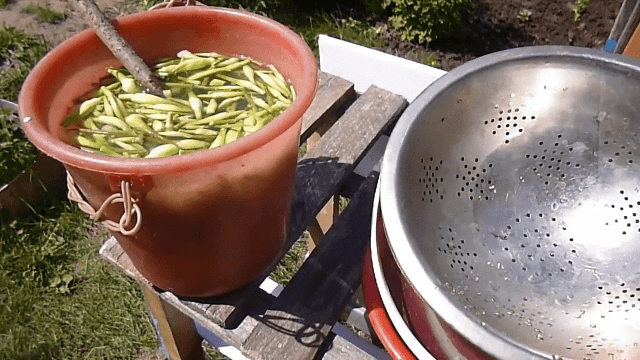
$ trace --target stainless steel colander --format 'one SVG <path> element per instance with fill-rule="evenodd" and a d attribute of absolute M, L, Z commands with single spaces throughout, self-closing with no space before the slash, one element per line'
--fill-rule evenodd
<path fill-rule="evenodd" d="M 420 301 L 405 300 L 409 312 L 430 309 L 464 339 L 491 357 L 510 359 L 536 358 L 615 359 L 640 359 L 640 62 L 625 57 L 576 47 L 535 47 L 510 50 L 482 57 L 453 70 L 426 89 L 407 109 L 392 133 L 381 167 L 381 209 L 391 251 L 405 279 L 420 297 Z"/>

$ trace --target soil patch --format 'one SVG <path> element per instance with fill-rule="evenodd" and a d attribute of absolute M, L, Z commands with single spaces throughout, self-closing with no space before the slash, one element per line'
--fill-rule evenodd
<path fill-rule="evenodd" d="M 434 54 L 442 69 L 449 70 L 471 59 L 494 52 L 511 48 L 536 45 L 568 45 L 603 49 L 623 0 L 591 0 L 589 7 L 582 13 L 579 20 L 575 22 L 573 9 L 576 1 L 540 0 L 480 0 L 458 31 L 448 37 L 433 42 L 426 47 L 400 41 L 397 35 L 384 24 L 380 24 L 383 29 L 383 37 L 386 52 L 399 56 L 416 59 Z"/>
<path fill-rule="evenodd" d="M 11 0 L 7 7 L 0 11 L 0 25 L 12 27 L 19 29 L 29 34 L 41 35 L 54 47 L 76 33 L 88 27 L 80 14 L 76 12 L 72 5 L 66 0 L 47 0 L 46 2 L 33 0 Z M 111 18 L 135 11 L 138 7 L 125 0 L 96 0 L 97 4 L 106 15 Z M 64 19 L 54 23 L 38 22 L 35 15 L 29 14 L 22 11 L 26 6 L 41 6 L 63 14 L 65 15 Z"/>

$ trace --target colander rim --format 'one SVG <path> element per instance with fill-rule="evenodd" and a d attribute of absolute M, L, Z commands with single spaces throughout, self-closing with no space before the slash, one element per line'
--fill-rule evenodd
<path fill-rule="evenodd" d="M 537 58 L 550 60 L 562 57 L 584 62 L 605 63 L 612 67 L 622 69 L 632 73 L 640 74 L 640 66 L 637 61 L 618 54 L 611 54 L 600 50 L 567 46 L 555 46 L 535 46 L 510 49 L 486 55 L 468 62 L 442 76 L 431 84 L 411 103 L 400 117 L 391 134 L 381 163 L 380 180 L 380 207 L 390 249 L 403 276 L 432 310 L 453 329 L 483 351 L 496 358 L 515 359 L 553 358 L 553 354 L 545 354 L 506 337 L 494 329 L 480 322 L 450 299 L 440 288 L 434 273 L 427 265 L 421 263 L 417 254 L 413 249 L 401 209 L 402 205 L 397 178 L 397 174 L 400 170 L 400 156 L 406 143 L 405 141 L 415 121 L 433 98 L 470 74 L 506 63 Z M 424 294 L 428 294 L 428 303 Z"/>

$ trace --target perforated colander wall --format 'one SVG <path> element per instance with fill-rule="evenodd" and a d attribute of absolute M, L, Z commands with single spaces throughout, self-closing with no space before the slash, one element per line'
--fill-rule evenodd
<path fill-rule="evenodd" d="M 634 175 L 637 171 L 640 122 L 612 113 L 577 119 L 560 117 L 566 115 L 530 105 L 534 100 L 527 94 L 519 95 L 511 93 L 483 117 L 475 119 L 477 137 L 492 144 L 484 147 L 482 143 L 456 144 L 455 150 L 442 151 L 436 138 L 424 140 L 436 144 L 419 159 L 421 169 L 417 181 L 428 222 L 425 230 L 435 249 L 432 265 L 450 296 L 480 322 L 532 348 L 543 349 L 559 358 L 566 357 L 588 359 L 625 359 L 640 358 L 640 271 L 636 271 L 637 253 L 624 251 L 624 246 L 640 243 L 640 183 Z M 454 117 L 438 121 L 436 126 L 456 126 Z M 614 133 L 608 125 L 621 120 L 625 125 Z M 584 122 L 576 127 L 557 125 L 576 121 Z"/>

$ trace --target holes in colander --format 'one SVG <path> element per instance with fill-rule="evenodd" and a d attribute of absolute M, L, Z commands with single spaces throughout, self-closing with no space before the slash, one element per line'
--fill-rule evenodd
<path fill-rule="evenodd" d="M 424 202 L 427 201 L 431 203 L 435 200 L 443 200 L 443 192 L 440 188 L 444 183 L 444 177 L 438 174 L 444 163 L 444 160 L 437 160 L 432 157 L 428 158 L 422 158 L 420 160 L 424 172 L 424 176 L 418 178 L 418 182 L 424 185 L 423 195 L 420 199 Z"/>
<path fill-rule="evenodd" d="M 636 304 L 640 298 L 640 288 L 635 288 L 627 286 L 623 281 L 622 283 L 613 285 L 598 285 L 597 289 L 601 291 L 601 295 L 596 300 L 596 304 L 603 306 L 606 311 L 610 313 L 617 312 L 627 312 L 638 307 Z"/>
<path fill-rule="evenodd" d="M 633 151 L 628 149 L 627 145 L 623 144 L 618 146 L 618 142 L 615 140 L 603 140 L 603 155 L 607 162 L 608 163 L 630 164 L 634 164 L 634 155 Z"/>
<path fill-rule="evenodd" d="M 499 244 L 503 254 L 508 256 L 507 263 L 514 273 L 519 273 L 519 277 L 527 280 L 535 284 L 553 280 L 570 279 L 575 270 L 573 266 L 574 260 L 578 258 L 578 251 L 569 245 L 568 237 L 560 230 L 566 230 L 566 225 L 552 213 L 530 211 L 513 217 L 511 222 L 503 225 L 502 229 L 495 230 L 490 234 L 503 240 L 510 240 Z M 544 219 L 550 219 L 548 224 Z"/>
<path fill-rule="evenodd" d="M 493 180 L 484 178 L 482 175 L 487 173 L 489 168 L 493 168 L 493 163 L 489 163 L 486 167 L 480 168 L 477 166 L 480 161 L 477 157 L 472 159 L 464 157 L 459 157 L 460 162 L 458 168 L 460 172 L 455 175 L 455 179 L 457 180 L 457 196 L 463 198 L 467 198 L 471 201 L 478 200 L 490 200 L 489 193 L 484 187 L 486 185 L 491 185 Z"/>
<path fill-rule="evenodd" d="M 515 113 L 521 112 L 519 108 L 509 108 L 505 110 L 501 109 L 497 105 L 498 116 L 484 121 L 484 125 L 490 126 L 490 131 L 492 135 L 499 135 L 505 137 L 504 143 L 509 144 L 511 139 L 516 135 L 524 132 L 523 128 L 518 126 L 518 121 L 525 121 L 528 117 L 525 115 L 519 117 L 510 115 L 505 117 L 500 115 Z M 530 119 L 535 119 L 535 116 L 531 116 Z M 504 121 L 504 125 L 500 123 Z M 516 128 L 518 128 L 516 133 Z"/>
<path fill-rule="evenodd" d="M 525 153 L 524 160 L 535 161 L 529 168 L 540 180 L 546 187 L 555 187 L 558 183 L 552 179 L 558 179 L 563 180 L 567 178 L 567 172 L 574 171 L 569 169 L 577 168 L 581 168 L 581 164 L 568 161 L 563 161 L 562 156 L 565 155 L 565 151 L 561 149 L 554 149 L 563 144 L 556 142 L 551 146 L 541 140 L 538 144 L 540 149 L 535 152 Z M 557 134 L 558 139 L 562 138 L 564 134 Z M 572 146 L 566 150 L 573 151 Z"/>
<path fill-rule="evenodd" d="M 640 232 L 640 217 L 638 217 L 638 213 L 635 209 L 640 206 L 640 201 L 633 197 L 634 192 L 622 189 L 618 191 L 619 201 L 617 204 L 605 204 L 604 207 L 609 210 L 610 217 L 604 219 L 604 225 L 616 227 L 620 234 L 624 236 L 630 234 L 631 231 L 636 232 Z"/>
<path fill-rule="evenodd" d="M 454 233 L 451 227 L 447 233 L 447 229 L 441 229 L 442 233 L 440 237 L 441 241 L 445 242 L 443 246 L 438 246 L 437 250 L 442 253 L 449 256 L 451 260 L 449 264 L 450 268 L 459 270 L 467 276 L 473 272 L 475 262 L 478 256 L 477 252 L 465 251 L 465 239 L 458 239 L 450 234 Z"/>

